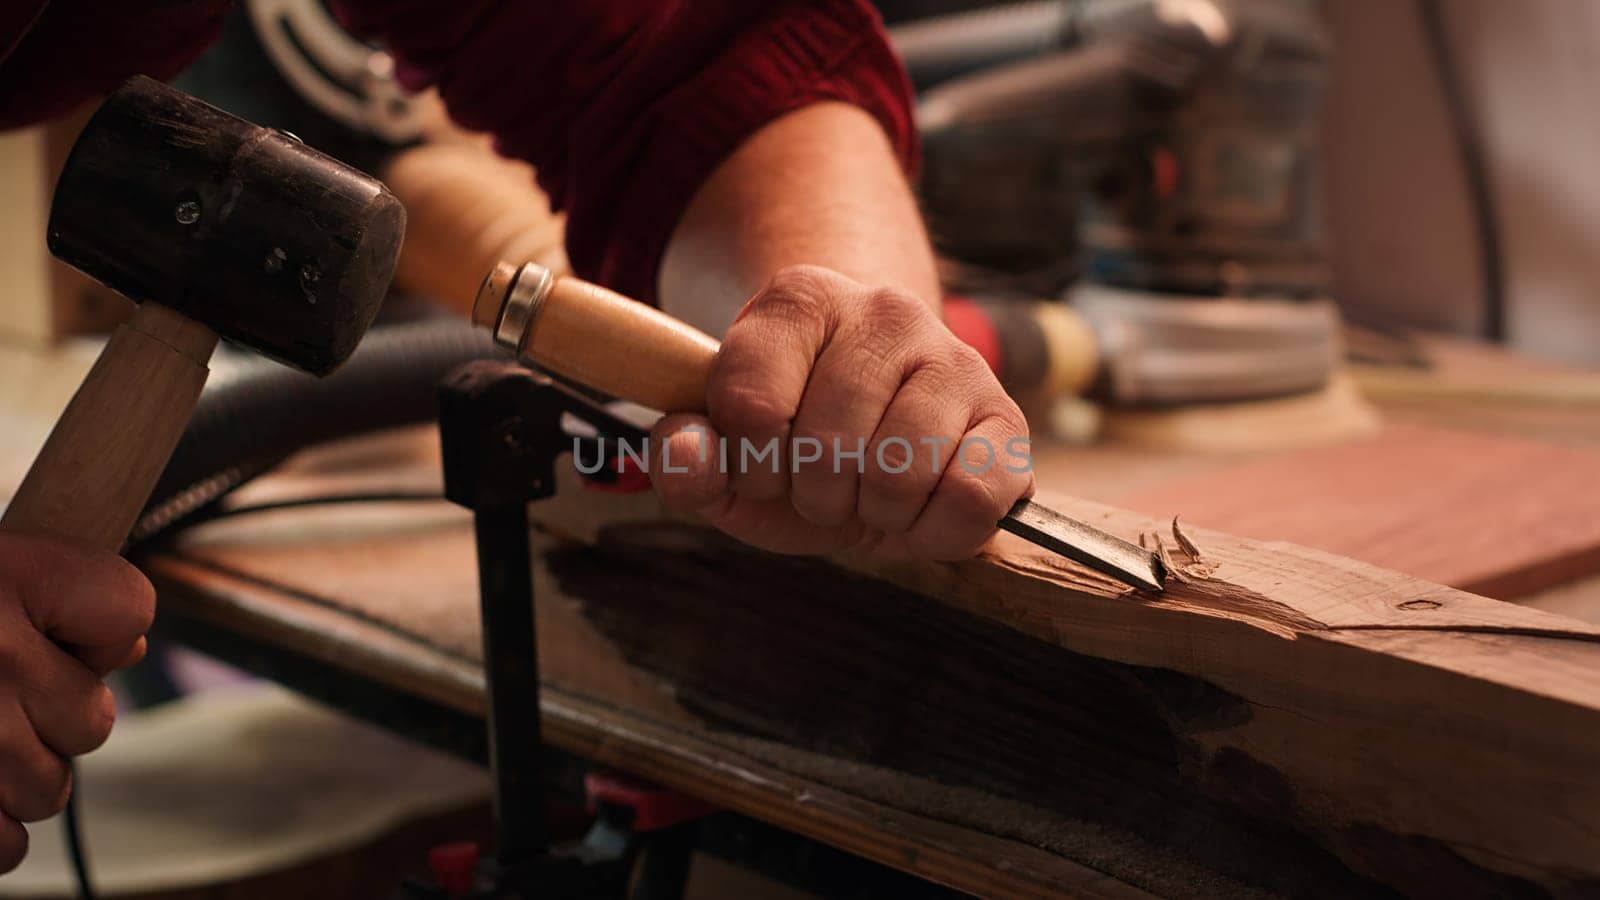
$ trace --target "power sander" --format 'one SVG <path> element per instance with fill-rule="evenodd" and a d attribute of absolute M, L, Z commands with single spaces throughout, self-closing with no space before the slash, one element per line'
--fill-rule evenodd
<path fill-rule="evenodd" d="M 925 151 L 920 197 L 952 290 L 981 299 L 973 308 L 952 303 L 951 320 L 991 350 L 1002 380 L 1015 389 L 1091 393 L 1119 404 L 1166 404 L 1253 399 L 1315 390 L 1327 382 L 1339 358 L 1339 317 L 1329 297 L 1323 248 L 1317 115 L 1330 44 L 1309 3 L 1292 0 L 1080 0 L 1026 4 L 901 26 L 892 33 L 914 79 L 925 86 L 917 113 Z M 1022 57 L 995 65 L 1008 42 Z"/>

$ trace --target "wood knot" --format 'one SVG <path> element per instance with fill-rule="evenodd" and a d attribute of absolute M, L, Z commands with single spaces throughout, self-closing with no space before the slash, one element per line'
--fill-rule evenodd
<path fill-rule="evenodd" d="M 1399 609 L 1411 611 L 1424 610 L 1430 610 L 1440 608 L 1443 604 L 1438 601 L 1423 598 L 1419 598 L 1402 602 L 1397 605 Z"/>

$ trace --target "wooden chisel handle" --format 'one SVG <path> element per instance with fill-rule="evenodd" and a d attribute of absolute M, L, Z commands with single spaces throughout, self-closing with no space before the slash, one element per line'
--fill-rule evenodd
<path fill-rule="evenodd" d="M 716 339 L 648 305 L 572 276 L 558 276 L 535 262 L 516 267 L 504 262 L 497 264 L 481 285 L 473 310 L 473 322 L 493 330 L 497 343 L 516 351 L 521 360 L 610 395 L 666 412 L 705 412 L 708 375 L 720 345 Z"/>

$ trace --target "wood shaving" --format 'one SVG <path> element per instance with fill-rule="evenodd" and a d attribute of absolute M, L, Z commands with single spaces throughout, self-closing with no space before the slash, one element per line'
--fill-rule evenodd
<path fill-rule="evenodd" d="M 1206 559 L 1197 545 L 1181 528 L 1178 516 L 1174 516 L 1171 525 L 1173 539 L 1185 558 L 1185 563 L 1179 564 L 1158 531 L 1141 531 L 1138 535 L 1139 548 L 1155 553 L 1168 575 L 1183 584 L 1190 584 L 1211 578 L 1219 564 Z"/>
<path fill-rule="evenodd" d="M 1171 528 L 1174 538 L 1179 545 L 1190 558 L 1192 563 L 1204 563 L 1205 561 L 1199 549 L 1193 542 L 1182 530 L 1179 524 L 1179 517 L 1175 515 L 1172 520 Z"/>
<path fill-rule="evenodd" d="M 1160 533 L 1155 531 L 1139 533 L 1139 547 L 1153 551 L 1171 576 L 1182 583 L 1188 584 L 1210 578 L 1218 568 L 1217 564 L 1206 559 L 1196 544 L 1182 530 L 1178 517 L 1174 516 L 1171 527 L 1173 538 L 1186 559 L 1181 565 L 1174 560 L 1174 551 L 1169 550 Z"/>
<path fill-rule="evenodd" d="M 1172 559 L 1159 533 L 1152 532 L 1156 553 L 1164 568 L 1173 577 L 1185 584 L 1193 583 L 1193 579 L 1184 567 L 1177 566 Z"/>

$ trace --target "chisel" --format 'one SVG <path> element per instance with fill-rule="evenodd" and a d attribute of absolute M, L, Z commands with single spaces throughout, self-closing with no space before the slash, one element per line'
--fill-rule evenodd
<path fill-rule="evenodd" d="M 574 277 L 557 275 L 535 262 L 517 266 L 501 261 L 486 276 L 474 302 L 473 322 L 492 330 L 497 343 L 515 352 L 522 361 L 613 396 L 667 412 L 704 412 L 708 377 L 719 341 L 650 306 Z M 1135 588 L 1158 591 L 1164 586 L 1165 567 L 1154 553 L 1023 498 L 997 523 L 998 527 Z"/>

